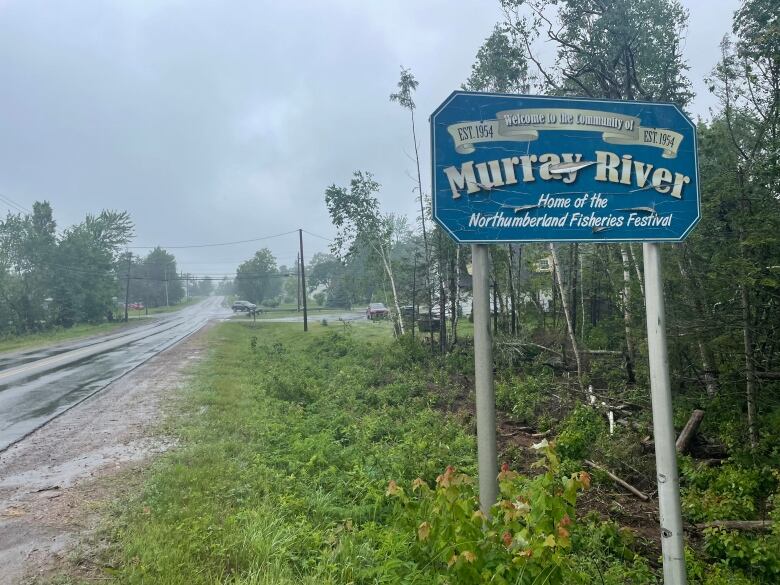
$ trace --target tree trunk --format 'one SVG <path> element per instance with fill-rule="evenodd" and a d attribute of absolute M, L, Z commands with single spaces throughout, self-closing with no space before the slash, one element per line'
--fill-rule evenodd
<path fill-rule="evenodd" d="M 577 276 L 578 272 L 577 269 L 578 243 L 573 243 L 570 249 L 570 260 L 569 264 L 570 270 L 570 277 L 568 282 L 569 306 L 571 307 L 572 319 L 572 326 L 575 336 L 577 332 L 577 319 L 578 315 L 577 300 L 577 285 L 578 287 Z"/>
<path fill-rule="evenodd" d="M 626 370 L 628 383 L 633 385 L 635 383 L 634 362 L 634 351 L 631 328 L 631 290 L 630 265 L 628 253 L 625 245 L 621 244 L 620 247 L 623 269 L 623 292 L 622 296 L 623 314 L 625 333 L 626 355 Z"/>
<path fill-rule="evenodd" d="M 439 294 L 440 294 L 439 303 L 440 318 L 439 323 L 440 328 L 439 333 L 440 336 L 439 341 L 439 349 L 443 355 L 447 350 L 446 300 L 446 296 L 443 277 L 440 277 L 439 283 L 440 287 Z"/>
<path fill-rule="evenodd" d="M 420 218 L 423 235 L 425 258 L 425 278 L 428 300 L 428 316 L 430 343 L 433 348 L 433 329 L 430 325 L 432 321 L 433 291 L 430 273 L 431 269 L 431 257 L 425 217 L 424 194 L 423 194 L 421 177 L 418 146 L 416 136 L 416 127 L 414 115 L 414 107 L 410 111 L 417 173 L 418 181 L 418 192 L 420 203 Z"/>
<path fill-rule="evenodd" d="M 557 282 L 560 293 L 562 307 L 566 321 L 571 344 L 575 357 L 577 367 L 578 381 L 580 388 L 584 391 L 582 376 L 583 375 L 581 359 L 581 355 L 571 322 L 571 318 L 566 298 L 560 273 L 558 257 L 554 243 L 549 243 L 553 265 L 553 269 Z"/>
<path fill-rule="evenodd" d="M 644 300 L 645 295 L 645 291 L 644 287 L 643 276 L 641 272 L 639 262 L 637 262 L 635 252 L 634 254 L 633 244 L 629 243 L 628 249 L 631 257 L 631 260 L 634 266 L 641 293 Z"/>
<path fill-rule="evenodd" d="M 703 419 L 705 413 L 703 410 L 695 409 L 686 424 L 676 441 L 676 449 L 679 453 L 683 454 L 687 452 L 690 442 L 698 429 Z"/>
<path fill-rule="evenodd" d="M 701 286 L 693 279 L 682 258 L 678 255 L 677 259 L 678 269 L 682 278 L 683 284 L 688 295 L 692 299 L 696 317 L 702 321 L 706 321 L 710 317 L 705 308 L 705 303 L 702 299 Z M 697 339 L 697 343 L 704 374 L 704 381 L 706 392 L 710 398 L 716 396 L 719 390 L 719 384 L 717 374 L 714 365 L 714 360 L 711 351 L 705 341 L 699 336 Z M 683 255 L 685 252 L 685 244 L 681 244 L 680 249 Z"/>
<path fill-rule="evenodd" d="M 580 338 L 581 342 L 584 342 L 586 312 L 585 297 L 585 288 L 583 260 L 583 254 L 579 253 L 579 272 L 581 311 L 581 317 Z"/>
<path fill-rule="evenodd" d="M 517 303 L 516 305 L 515 285 L 513 275 L 513 264 L 514 262 L 512 244 L 508 244 L 509 260 L 508 269 L 509 280 L 510 310 L 510 320 L 511 333 L 514 337 L 517 333 L 516 318 Z"/>
<path fill-rule="evenodd" d="M 400 304 L 399 306 L 398 296 L 393 273 L 389 260 L 386 256 L 386 252 L 382 246 L 380 245 L 379 250 L 384 266 L 385 270 L 390 281 L 396 313 L 396 318 L 400 334 L 403 335 L 404 331 L 403 321 L 401 317 Z"/>
<path fill-rule="evenodd" d="M 452 298 L 452 318 L 451 329 L 452 345 L 457 344 L 457 328 L 459 317 L 459 311 L 460 289 L 459 283 L 460 273 L 460 245 L 456 245 L 456 251 L 454 265 L 454 270 Z"/>
<path fill-rule="evenodd" d="M 751 449 L 755 449 L 757 445 L 757 440 L 755 424 L 755 370 L 753 362 L 753 343 L 751 326 L 750 321 L 750 308 L 748 292 L 744 284 L 740 285 L 740 294 L 743 322 L 743 334 L 745 363 L 747 414 L 748 433 Z"/>
<path fill-rule="evenodd" d="M 755 415 L 755 369 L 753 361 L 753 340 L 751 322 L 751 314 L 749 292 L 744 282 L 744 276 L 743 281 L 740 285 L 740 298 L 742 311 L 744 348 L 745 360 L 746 391 L 748 434 L 751 450 L 755 450 L 757 443 L 757 437 Z M 749 212 L 742 171 L 738 170 L 738 177 L 740 188 L 740 206 L 743 212 Z M 739 228 L 740 250 L 740 255 L 746 263 L 745 253 L 746 240 L 744 227 L 740 224 Z"/>

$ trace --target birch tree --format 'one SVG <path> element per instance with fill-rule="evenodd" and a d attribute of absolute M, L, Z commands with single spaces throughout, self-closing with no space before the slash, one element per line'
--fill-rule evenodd
<path fill-rule="evenodd" d="M 333 184 L 325 190 L 325 200 L 333 225 L 338 229 L 331 248 L 336 256 L 343 259 L 358 253 L 367 248 L 381 264 L 389 281 L 395 310 L 393 316 L 398 330 L 403 336 L 404 328 L 391 255 L 393 227 L 394 223 L 391 215 L 381 213 L 379 202 L 375 194 L 379 192 L 380 185 L 370 172 L 355 171 L 349 187 L 340 187 Z"/>

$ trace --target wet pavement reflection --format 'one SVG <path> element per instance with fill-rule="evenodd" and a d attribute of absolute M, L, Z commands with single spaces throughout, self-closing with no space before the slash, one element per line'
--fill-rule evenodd
<path fill-rule="evenodd" d="M 58 347 L 31 351 L 0 359 L 0 452 L 50 420 L 60 414 L 158 353 L 200 329 L 211 319 L 224 317 L 230 312 L 221 306 L 222 297 L 212 297 L 202 302 L 161 318 L 153 323 L 128 329 L 120 333 Z"/>

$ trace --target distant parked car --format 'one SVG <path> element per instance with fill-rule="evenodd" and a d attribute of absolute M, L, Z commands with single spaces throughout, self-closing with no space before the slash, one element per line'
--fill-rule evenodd
<path fill-rule="evenodd" d="M 251 312 L 256 310 L 257 306 L 251 302 L 245 301 L 235 301 L 232 305 L 233 312 Z"/>
<path fill-rule="evenodd" d="M 431 313 L 430 318 L 427 312 L 423 313 L 421 312 L 417 319 L 418 328 L 420 332 L 439 331 L 441 323 L 438 313 Z"/>
<path fill-rule="evenodd" d="M 134 310 L 144 310 L 145 306 L 142 302 L 133 302 L 135 303 L 130 303 L 128 306 L 129 309 Z"/>
<path fill-rule="evenodd" d="M 389 316 L 390 312 L 388 308 L 382 303 L 371 303 L 368 307 L 366 311 L 366 316 L 368 320 L 374 320 L 386 318 Z"/>

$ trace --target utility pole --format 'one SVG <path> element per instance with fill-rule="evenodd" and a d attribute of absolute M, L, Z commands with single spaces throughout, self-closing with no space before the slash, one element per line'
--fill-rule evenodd
<path fill-rule="evenodd" d="M 301 287 L 303 306 L 303 314 L 304 332 L 308 331 L 307 299 L 305 279 L 304 257 L 303 246 L 302 229 L 299 229 L 300 257 L 299 255 L 300 265 Z"/>
<path fill-rule="evenodd" d="M 125 306 L 124 317 L 124 321 L 128 323 L 128 311 L 129 297 L 130 275 L 131 263 L 132 259 L 132 255 L 128 250 L 127 255 L 127 266 L 126 287 Z"/>
<path fill-rule="evenodd" d="M 170 306 L 169 305 L 168 286 L 168 284 L 167 267 L 165 267 L 164 272 L 165 289 L 166 307 Z"/>
<path fill-rule="evenodd" d="M 297 268 L 297 272 L 296 276 L 297 280 L 297 311 L 300 312 L 301 310 L 301 271 L 300 254 L 297 254 L 296 258 Z"/>

